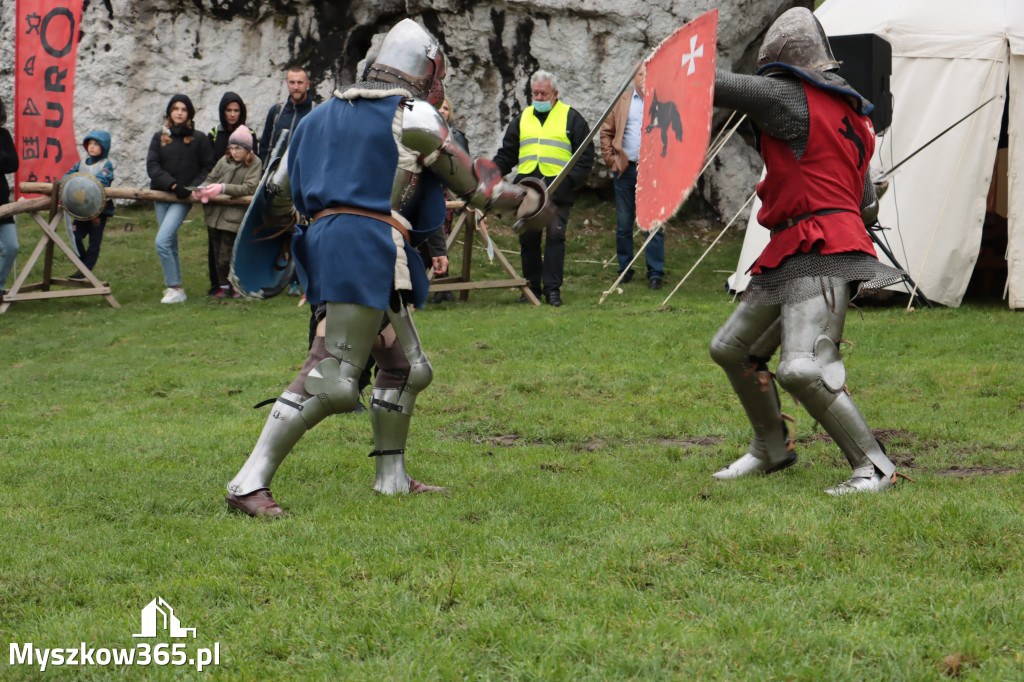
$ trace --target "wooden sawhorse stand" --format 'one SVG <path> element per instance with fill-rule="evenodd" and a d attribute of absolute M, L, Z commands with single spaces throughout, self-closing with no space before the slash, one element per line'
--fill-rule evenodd
<path fill-rule="evenodd" d="M 0 314 L 6 312 L 12 302 L 82 296 L 103 295 L 113 308 L 120 308 L 120 304 L 113 297 L 108 283 L 101 282 L 81 261 L 74 251 L 57 233 L 55 229 L 64 219 L 63 208 L 54 207 L 49 196 L 40 199 L 18 202 L 3 207 L 5 216 L 28 212 L 45 233 L 16 279 L 11 290 L 5 293 L 0 304 Z M 85 277 L 85 281 L 52 277 L 55 245 L 63 252 Z M 25 282 L 37 262 L 45 252 L 42 282 L 26 285 Z M 36 212 L 46 206 L 50 207 L 51 220 L 47 222 Z M 76 287 L 73 289 L 51 291 L 50 287 L 55 284 Z"/>
<path fill-rule="evenodd" d="M 476 212 L 471 209 L 463 212 L 447 238 L 447 246 L 450 250 L 461 229 L 465 226 L 461 274 L 433 279 L 430 288 L 432 292 L 459 291 L 459 300 L 467 302 L 470 290 L 480 290 L 518 287 L 529 302 L 536 306 L 540 306 L 540 301 L 533 292 L 527 280 L 519 275 L 499 249 L 494 248 L 495 257 L 511 279 L 471 281 L 471 269 L 473 242 L 477 227 Z M 465 205 L 461 201 L 449 203 L 450 207 L 461 208 Z"/>
<path fill-rule="evenodd" d="M 32 199 L 24 199 L 0 207 L 0 219 L 22 213 L 29 213 L 45 233 L 10 291 L 4 295 L 4 299 L 0 306 L 0 313 L 4 313 L 12 302 L 20 301 L 94 295 L 103 295 L 113 308 L 120 308 L 119 303 L 113 297 L 108 283 L 100 282 L 56 231 L 64 217 L 64 209 L 57 203 L 59 187 L 51 183 L 31 182 L 21 182 L 18 187 L 22 193 L 48 195 Z M 146 189 L 107 187 L 105 191 L 105 198 L 159 201 L 181 203 L 192 203 L 192 198 L 178 199 L 173 193 Z M 54 244 L 63 252 L 85 277 L 83 281 L 52 277 Z M 39 283 L 24 285 L 25 280 L 44 251 L 46 255 L 43 271 L 43 280 Z M 210 200 L 212 203 L 249 206 L 252 196 L 232 197 L 221 195 Z M 70 290 L 49 291 L 53 284 L 76 287 Z M 48 209 L 52 220 L 48 223 L 36 213 Z"/>

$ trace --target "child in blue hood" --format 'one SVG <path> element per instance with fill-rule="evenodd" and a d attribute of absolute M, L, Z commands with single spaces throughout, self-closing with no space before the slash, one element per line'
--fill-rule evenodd
<path fill-rule="evenodd" d="M 84 161 L 77 162 L 64 176 L 62 181 L 75 172 L 85 172 L 94 175 L 105 188 L 111 186 L 114 175 L 114 164 L 108 157 L 111 141 L 110 135 L 105 131 L 96 130 L 91 132 L 83 139 L 82 143 L 88 155 Z M 98 259 L 103 233 L 107 219 L 114 214 L 114 204 L 109 198 L 103 210 L 96 218 L 87 221 L 77 220 L 73 222 L 75 242 L 81 260 L 89 270 L 93 269 Z M 78 279 L 83 277 L 82 272 L 76 272 L 69 278 Z M 88 237 L 88 249 L 84 244 Z"/>

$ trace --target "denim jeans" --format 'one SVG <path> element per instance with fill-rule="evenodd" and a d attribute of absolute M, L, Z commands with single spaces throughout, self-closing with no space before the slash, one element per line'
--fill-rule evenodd
<path fill-rule="evenodd" d="M 19 248 L 16 225 L 13 221 L 8 223 L 0 223 L 0 289 L 7 289 L 7 280 L 15 263 Z"/>
<path fill-rule="evenodd" d="M 155 240 L 156 251 L 162 268 L 166 287 L 181 286 L 182 280 L 178 248 L 177 232 L 189 211 L 192 204 L 184 203 L 171 203 L 158 201 L 154 203 L 159 228 Z"/>
<path fill-rule="evenodd" d="M 73 225 L 75 241 L 79 256 L 86 268 L 93 270 L 98 260 L 104 230 L 107 219 L 107 215 L 100 215 L 93 221 L 74 221 Z M 85 238 L 88 238 L 89 247 L 85 246 Z"/>
<path fill-rule="evenodd" d="M 617 221 L 616 238 L 616 247 L 620 273 L 628 267 L 634 256 L 633 228 L 636 217 L 636 200 L 637 166 L 631 162 L 621 175 L 613 172 L 613 180 L 616 202 Z M 660 228 L 645 250 L 648 279 L 664 279 L 664 231 Z"/>

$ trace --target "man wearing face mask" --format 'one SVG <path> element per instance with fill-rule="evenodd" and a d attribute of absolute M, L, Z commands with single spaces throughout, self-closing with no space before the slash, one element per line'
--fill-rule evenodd
<path fill-rule="evenodd" d="M 537 231 L 520 233 L 522 273 L 538 297 L 543 293 L 548 305 L 562 306 L 560 291 L 562 285 L 567 221 L 576 191 L 583 184 L 593 165 L 594 157 L 593 145 L 589 142 L 590 127 L 579 112 L 560 100 L 555 75 L 541 69 L 532 75 L 531 82 L 532 104 L 510 122 L 500 148 L 492 160 L 505 175 L 518 165 L 516 183 L 527 177 L 537 178 L 549 185 L 556 178 L 580 146 L 586 142 L 586 149 L 563 183 L 558 186 L 551 199 L 557 210 L 555 215 L 545 228 L 544 255 L 541 249 L 541 233 Z M 527 302 L 525 295 L 518 302 Z"/>

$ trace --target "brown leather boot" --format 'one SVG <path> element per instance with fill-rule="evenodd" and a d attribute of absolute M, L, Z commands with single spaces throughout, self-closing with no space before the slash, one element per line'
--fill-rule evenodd
<path fill-rule="evenodd" d="M 410 478 L 410 493 L 441 493 L 448 497 L 449 491 L 443 487 L 433 486 L 425 484 Z"/>
<path fill-rule="evenodd" d="M 253 517 L 265 516 L 270 517 L 278 517 L 284 515 L 284 511 L 273 498 L 269 489 L 261 489 L 248 494 L 239 496 L 229 493 L 225 499 L 228 505 Z"/>

